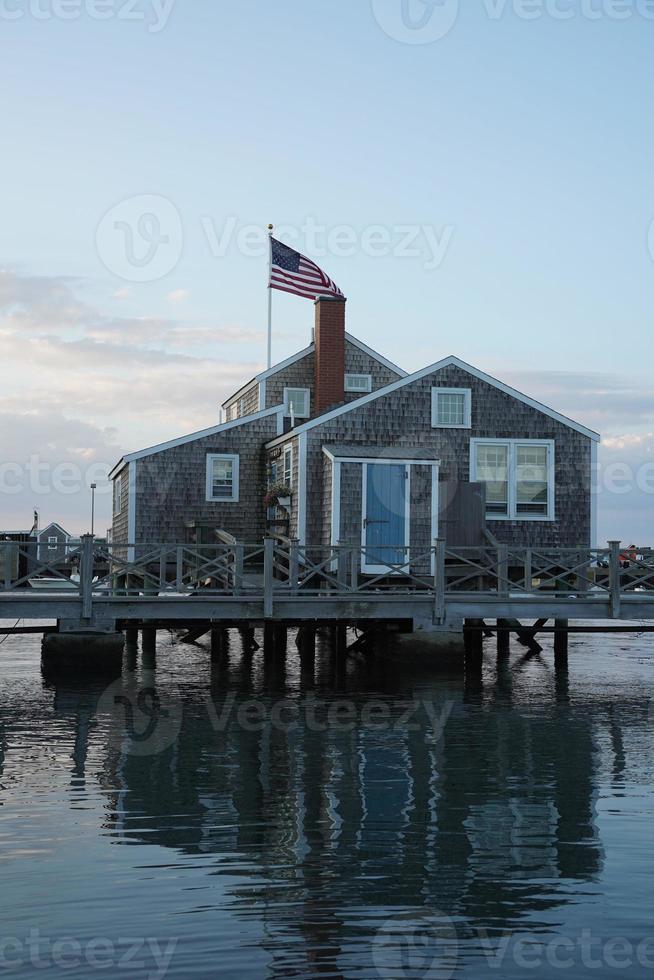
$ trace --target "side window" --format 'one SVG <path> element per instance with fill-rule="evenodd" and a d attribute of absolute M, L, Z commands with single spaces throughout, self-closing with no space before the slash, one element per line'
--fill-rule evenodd
<path fill-rule="evenodd" d="M 113 512 L 114 516 L 120 515 L 122 508 L 122 476 L 118 476 L 114 481 L 113 488 Z"/>
<path fill-rule="evenodd" d="M 221 502 L 236 502 L 239 498 L 239 455 L 227 454 L 209 454 L 207 458 L 206 489 L 206 501 Z"/>
<path fill-rule="evenodd" d="M 286 415 L 301 419 L 306 419 L 310 417 L 310 389 L 306 388 L 284 388 L 284 402 L 286 409 Z"/>
<path fill-rule="evenodd" d="M 292 488 L 293 484 L 293 448 L 292 445 L 285 447 L 283 455 L 283 481 L 286 486 Z"/>

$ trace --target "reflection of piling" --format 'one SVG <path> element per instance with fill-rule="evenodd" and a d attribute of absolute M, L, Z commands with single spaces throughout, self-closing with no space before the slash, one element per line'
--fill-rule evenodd
<path fill-rule="evenodd" d="M 211 654 L 211 661 L 213 665 L 221 665 L 228 654 L 228 633 L 224 628 L 218 627 L 213 627 L 210 632 Z"/>
<path fill-rule="evenodd" d="M 503 619 L 498 619 L 497 624 L 497 651 L 499 659 L 505 658 L 510 655 L 510 631 L 508 622 Z"/>
<path fill-rule="evenodd" d="M 296 642 L 300 659 L 301 681 L 301 686 L 304 688 L 313 686 L 315 678 L 316 629 L 312 626 L 301 626 L 298 630 Z"/>
<path fill-rule="evenodd" d="M 125 646 L 124 653 L 125 667 L 127 671 L 133 672 L 136 668 L 138 657 L 138 629 L 129 625 L 125 630 Z"/>
<path fill-rule="evenodd" d="M 157 629 L 150 627 L 142 627 L 142 662 L 144 667 L 153 668 L 156 664 L 156 653 Z"/>

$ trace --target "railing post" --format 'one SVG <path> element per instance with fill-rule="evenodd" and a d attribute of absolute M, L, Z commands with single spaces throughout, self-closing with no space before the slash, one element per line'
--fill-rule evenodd
<path fill-rule="evenodd" d="M 82 618 L 87 619 L 91 619 L 92 613 L 92 599 L 94 564 L 94 536 L 90 534 L 85 534 L 81 538 L 80 575 L 80 591 L 82 603 Z"/>
<path fill-rule="evenodd" d="M 339 541 L 337 548 L 337 570 L 338 592 L 347 592 L 348 565 L 347 559 L 348 555 L 348 547 L 343 543 Z"/>
<path fill-rule="evenodd" d="M 621 569 L 620 564 L 621 542 L 613 540 L 608 542 L 610 550 L 609 561 L 610 614 L 612 619 L 619 619 L 621 611 Z"/>
<path fill-rule="evenodd" d="M 510 593 L 509 584 L 509 553 L 507 544 L 500 544 L 497 549 L 498 553 L 498 596 L 504 598 L 508 598 Z"/>
<path fill-rule="evenodd" d="M 233 584 L 233 591 L 234 595 L 240 595 L 243 589 L 244 559 L 245 545 L 237 542 L 234 546 L 234 561 Z"/>
<path fill-rule="evenodd" d="M 271 537 L 264 540 L 264 617 L 269 618 L 273 617 L 274 605 L 273 591 L 274 587 L 274 541 Z"/>
<path fill-rule="evenodd" d="M 350 557 L 350 584 L 353 592 L 357 592 L 359 588 L 359 574 L 361 566 L 361 554 L 358 547 L 353 544 Z"/>
<path fill-rule="evenodd" d="M 299 539 L 292 539 L 290 544 L 289 557 L 289 580 L 290 590 L 293 595 L 297 594 L 299 585 Z"/>
<path fill-rule="evenodd" d="M 533 588 L 533 553 L 531 548 L 527 548 L 525 551 L 524 570 L 525 586 L 525 590 L 527 593 L 531 593 Z"/>
<path fill-rule="evenodd" d="M 176 551 L 176 590 L 180 593 L 183 589 L 183 547 L 179 546 Z"/>
<path fill-rule="evenodd" d="M 434 602 L 434 622 L 436 626 L 444 623 L 446 616 L 446 602 L 445 598 L 446 586 L 445 560 L 446 558 L 446 540 L 438 537 L 435 541 L 434 584 L 435 595 Z"/>
<path fill-rule="evenodd" d="M 13 579 L 13 546 L 11 542 L 2 542 L 3 556 L 3 567 L 4 589 L 8 591 L 11 590 Z"/>

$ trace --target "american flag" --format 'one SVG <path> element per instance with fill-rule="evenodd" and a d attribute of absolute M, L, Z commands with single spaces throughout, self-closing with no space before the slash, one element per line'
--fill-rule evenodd
<path fill-rule="evenodd" d="M 282 243 L 271 237 L 271 245 L 272 253 L 270 287 L 279 290 L 284 291 L 307 298 L 314 299 L 322 295 L 331 295 L 345 298 L 344 294 L 336 285 L 314 262 Z"/>

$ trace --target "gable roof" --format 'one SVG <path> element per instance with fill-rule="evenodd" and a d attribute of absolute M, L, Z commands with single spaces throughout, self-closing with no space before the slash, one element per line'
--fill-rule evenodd
<path fill-rule="evenodd" d="M 39 539 L 47 532 L 52 529 L 56 529 L 60 532 L 67 537 L 71 537 L 68 533 L 62 526 L 55 522 L 50 522 L 47 526 L 36 532 Z"/>
<path fill-rule="evenodd" d="M 285 409 L 282 404 L 259 412 L 247 415 L 235 420 L 218 424 L 209 428 L 162 443 L 146 449 L 123 456 L 108 474 L 108 479 L 113 479 L 129 463 L 203 438 L 222 433 L 234 428 L 277 414 L 283 413 Z"/>
<path fill-rule="evenodd" d="M 223 403 L 221 407 L 225 409 L 255 385 L 264 381 L 316 351 L 313 341 L 309 346 L 297 352 L 278 364 L 257 375 L 240 388 Z M 379 363 L 403 377 L 407 377 L 407 372 L 378 353 L 354 336 L 346 332 L 345 339 L 363 352 L 376 359 Z"/>
<path fill-rule="evenodd" d="M 560 423 L 580 433 L 595 442 L 600 442 L 601 435 L 574 421 L 463 361 L 453 354 L 443 359 L 384 387 L 324 414 L 297 427 L 268 443 L 268 447 L 273 447 L 285 441 L 289 438 L 310 430 L 342 415 L 360 408 L 365 405 L 444 368 L 452 366 L 458 367 L 473 376 Z"/>

